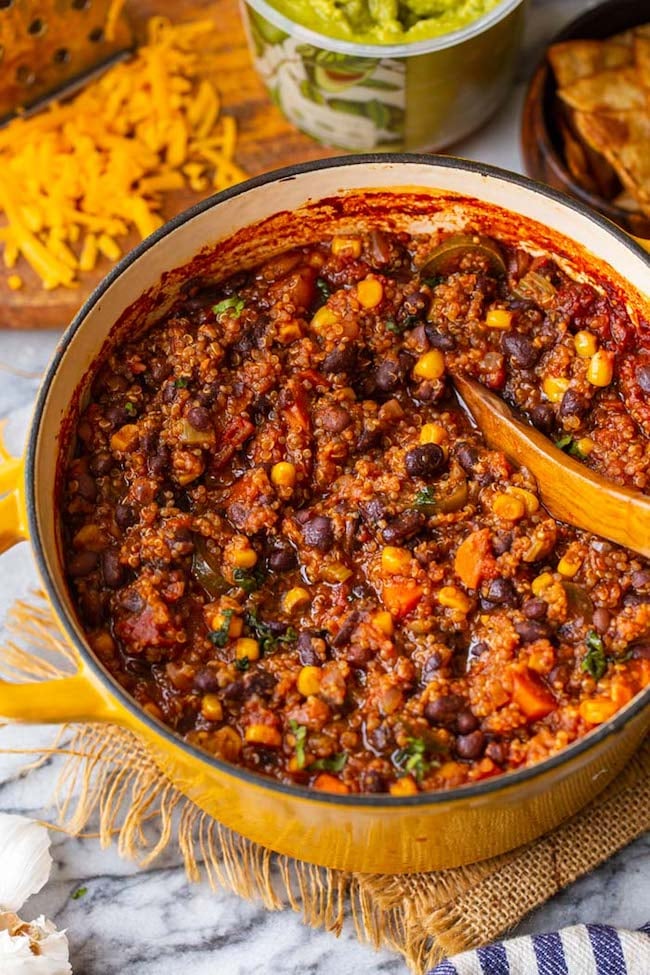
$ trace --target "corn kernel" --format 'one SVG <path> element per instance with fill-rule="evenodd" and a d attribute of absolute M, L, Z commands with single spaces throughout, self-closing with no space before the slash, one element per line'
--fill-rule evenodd
<path fill-rule="evenodd" d="M 415 780 L 409 775 L 405 775 L 389 785 L 389 791 L 392 796 L 401 797 L 413 796 L 418 794 L 418 789 Z"/>
<path fill-rule="evenodd" d="M 369 309 L 377 307 L 382 302 L 384 291 L 383 286 L 380 280 L 372 276 L 369 276 L 357 283 L 356 291 L 358 300 L 362 307 Z"/>
<path fill-rule="evenodd" d="M 574 344 L 577 355 L 583 358 L 590 358 L 596 353 L 598 346 L 598 342 L 596 336 L 588 330 L 579 330 L 574 337 Z"/>
<path fill-rule="evenodd" d="M 234 646 L 236 659 L 241 660 L 246 659 L 250 661 L 258 660 L 260 656 L 260 645 L 258 641 L 252 638 L 246 637 L 241 637 L 235 640 Z"/>
<path fill-rule="evenodd" d="M 337 315 L 326 305 L 324 305 L 317 310 L 311 320 L 311 327 L 319 334 L 327 334 L 333 326 L 339 322 Z"/>
<path fill-rule="evenodd" d="M 309 753 L 305 753 L 300 759 L 295 755 L 291 756 L 287 764 L 288 772 L 295 773 L 304 771 L 306 767 L 312 763 L 314 757 Z"/>
<path fill-rule="evenodd" d="M 345 582 L 353 575 L 353 571 L 348 566 L 341 562 L 325 563 L 320 570 L 319 575 L 322 580 L 333 585 Z"/>
<path fill-rule="evenodd" d="M 575 553 L 568 552 L 559 560 L 557 567 L 557 571 L 566 578 L 572 578 L 576 575 L 580 568 L 583 560 L 574 554 Z"/>
<path fill-rule="evenodd" d="M 286 613 L 290 613 L 297 608 L 308 604 L 311 600 L 311 596 L 308 590 L 302 587 L 293 587 L 285 593 L 282 602 L 283 608 Z"/>
<path fill-rule="evenodd" d="M 300 325 L 296 322 L 288 322 L 281 325 L 278 330 L 277 337 L 279 342 L 286 345 L 296 341 L 301 338 L 303 334 Z"/>
<path fill-rule="evenodd" d="M 599 349 L 591 358 L 587 370 L 587 380 L 593 385 L 599 387 L 607 387 L 611 382 L 613 377 L 614 367 L 614 357 L 613 353 L 603 349 Z"/>
<path fill-rule="evenodd" d="M 632 699 L 633 695 L 632 689 L 620 681 L 614 681 L 611 686 L 610 693 L 613 701 L 617 706 L 618 708 L 622 707 Z"/>
<path fill-rule="evenodd" d="M 91 645 L 94 651 L 100 654 L 109 654 L 115 651 L 116 647 L 115 641 L 109 632 L 104 630 L 97 633 L 90 638 Z"/>
<path fill-rule="evenodd" d="M 114 433 L 111 438 L 110 443 L 111 450 L 115 452 L 128 451 L 138 442 L 139 436 L 139 427 L 135 424 L 126 424 Z"/>
<path fill-rule="evenodd" d="M 348 786 L 339 779 L 334 776 L 327 773 L 320 773 L 317 777 L 313 784 L 313 788 L 319 791 L 325 791 L 340 794 L 347 794 L 349 790 Z"/>
<path fill-rule="evenodd" d="M 510 493 L 499 493 L 494 498 L 492 502 L 492 509 L 495 515 L 499 518 L 510 521 L 517 521 L 524 517 L 526 510 L 525 504 L 523 500 L 515 495 Z"/>
<path fill-rule="evenodd" d="M 245 535 L 237 535 L 232 538 L 224 550 L 224 558 L 228 563 L 236 568 L 249 569 L 255 566 L 258 560 L 258 556 Z"/>
<path fill-rule="evenodd" d="M 16 291 L 21 289 L 23 285 L 23 279 L 17 274 L 11 274 L 7 279 L 7 283 L 10 290 Z"/>
<path fill-rule="evenodd" d="M 221 721 L 223 718 L 223 710 L 221 702 L 217 694 L 209 693 L 203 696 L 201 703 L 201 711 L 203 716 L 210 721 Z"/>
<path fill-rule="evenodd" d="M 585 722 L 596 725 L 603 723 L 614 715 L 618 709 L 617 705 L 614 701 L 604 698 L 593 700 L 586 700 L 581 703 L 579 707 L 579 711 L 580 715 Z"/>
<path fill-rule="evenodd" d="M 293 463 L 286 461 L 282 461 L 273 465 L 270 475 L 272 483 L 277 486 L 291 488 L 296 484 L 296 468 Z"/>
<path fill-rule="evenodd" d="M 332 254 L 336 256 L 343 256 L 355 258 L 360 256 L 362 248 L 361 239 L 354 237 L 342 237 L 336 237 L 332 240 L 331 249 Z"/>
<path fill-rule="evenodd" d="M 554 582 L 553 575 L 549 572 L 543 572 L 532 581 L 531 588 L 533 595 L 538 596 L 542 594 L 544 590 L 550 586 Z"/>
<path fill-rule="evenodd" d="M 515 487 L 511 487 L 507 489 L 509 493 L 520 499 L 523 502 L 525 509 L 527 515 L 533 515 L 540 507 L 539 501 L 536 495 L 526 489 Z"/>
<path fill-rule="evenodd" d="M 512 322 L 513 314 L 510 310 L 496 308 L 488 310 L 485 320 L 486 327 L 504 330 L 510 329 Z"/>
<path fill-rule="evenodd" d="M 543 380 L 542 387 L 544 393 L 548 400 L 554 403 L 559 403 L 570 386 L 570 381 L 565 377 L 548 376 Z"/>
<path fill-rule="evenodd" d="M 227 619 L 218 603 L 212 603 L 204 606 L 203 611 L 204 620 L 208 629 L 212 632 L 216 632 L 221 631 L 224 627 Z M 243 621 L 241 617 L 233 613 L 229 620 L 228 635 L 228 639 L 235 639 L 242 635 L 243 627 Z"/>
<path fill-rule="evenodd" d="M 439 445 L 447 439 L 447 432 L 445 428 L 439 424 L 435 423 L 425 423 L 420 430 L 419 443 L 424 444 L 432 443 Z"/>
<path fill-rule="evenodd" d="M 582 456 L 586 458 L 593 451 L 595 444 L 591 438 L 587 437 L 582 437 L 577 440 L 575 444 L 576 448 Z"/>
<path fill-rule="evenodd" d="M 433 349 L 420 356 L 413 369 L 413 374 L 418 378 L 432 381 L 441 378 L 445 371 L 445 362 L 444 357 L 441 351 L 437 349 Z"/>
<path fill-rule="evenodd" d="M 371 618 L 373 626 L 383 634 L 388 637 L 392 636 L 394 632 L 394 625 L 392 615 L 387 611 L 378 611 Z"/>
<path fill-rule="evenodd" d="M 457 610 L 463 613 L 467 613 L 471 607 L 471 601 L 467 595 L 456 586 L 444 586 L 438 592 L 437 597 L 440 604 L 445 607 Z"/>
<path fill-rule="evenodd" d="M 225 726 L 212 733 L 212 744 L 216 754 L 228 761 L 236 761 L 240 754 L 242 749 L 242 741 L 238 732 L 229 726 Z"/>
<path fill-rule="evenodd" d="M 267 725 L 259 724 L 251 724 L 246 728 L 244 737 L 247 742 L 274 748 L 280 747 L 283 738 L 277 729 Z"/>
<path fill-rule="evenodd" d="M 383 575 L 408 574 L 411 566 L 411 556 L 409 551 L 405 549 L 393 546 L 385 546 L 382 551 L 381 558 L 381 567 Z"/>
<path fill-rule="evenodd" d="M 321 681 L 321 671 L 319 667 L 310 665 L 308 666 L 303 666 L 300 671 L 297 680 L 297 689 L 305 698 L 319 693 Z"/>

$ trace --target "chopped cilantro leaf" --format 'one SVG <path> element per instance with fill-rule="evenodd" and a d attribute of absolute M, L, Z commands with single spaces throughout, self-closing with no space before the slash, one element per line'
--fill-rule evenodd
<path fill-rule="evenodd" d="M 571 435 L 566 435 L 555 441 L 555 446 L 564 452 L 579 460 L 586 460 L 586 455 L 581 450 L 578 444 Z"/>
<path fill-rule="evenodd" d="M 236 584 L 247 593 L 253 593 L 259 586 L 259 581 L 256 575 L 240 568 L 236 568 L 233 572 L 233 578 Z"/>
<path fill-rule="evenodd" d="M 429 770 L 437 764 L 435 761 L 430 760 L 427 756 L 428 745 L 424 739 L 411 737 L 407 741 L 406 746 L 396 751 L 392 756 L 394 764 L 405 774 L 412 773 L 419 783 Z"/>
<path fill-rule="evenodd" d="M 280 644 L 294 643 L 297 639 L 297 633 L 292 627 L 288 627 L 284 633 L 279 634 L 275 634 L 267 623 L 259 618 L 256 612 L 252 611 L 245 614 L 245 621 L 248 626 L 260 643 L 260 649 L 263 654 L 272 652 L 277 649 Z"/>
<path fill-rule="evenodd" d="M 385 325 L 387 330 L 397 335 L 400 335 L 406 330 L 407 326 L 406 324 L 397 323 L 394 319 L 390 318 L 386 320 Z"/>
<path fill-rule="evenodd" d="M 248 671 L 250 664 L 249 658 L 246 656 L 239 658 L 234 661 L 236 669 L 243 672 Z"/>
<path fill-rule="evenodd" d="M 344 768 L 348 758 L 347 753 L 338 753 L 327 758 L 318 759 L 309 765 L 309 770 L 312 770 L 340 772 Z"/>
<path fill-rule="evenodd" d="M 74 900 L 78 900 L 84 897 L 88 892 L 88 888 L 85 886 L 78 887 L 72 894 L 71 897 Z"/>
<path fill-rule="evenodd" d="M 127 401 L 124 407 L 125 411 L 128 415 L 132 417 L 136 415 L 137 409 L 134 403 L 130 401 Z"/>
<path fill-rule="evenodd" d="M 185 377 L 181 377 L 175 380 L 174 385 L 177 388 L 185 388 L 189 385 L 189 380 Z"/>
<path fill-rule="evenodd" d="M 299 725 L 297 721 L 291 719 L 289 723 L 290 729 L 295 738 L 295 744 L 296 764 L 299 769 L 303 769 L 306 761 L 305 748 L 307 732 L 307 727 Z"/>
<path fill-rule="evenodd" d="M 245 301 L 237 295 L 230 296 L 232 297 L 224 299 L 212 307 L 212 310 L 215 316 L 219 316 L 227 311 L 231 311 L 234 318 L 238 318 L 245 307 Z"/>
<path fill-rule="evenodd" d="M 209 638 L 213 645 L 220 647 L 224 647 L 228 639 L 231 621 L 234 611 L 230 609 L 221 610 L 221 614 L 224 618 L 223 622 L 219 628 L 209 634 Z"/>
<path fill-rule="evenodd" d="M 604 674 L 607 668 L 607 659 L 605 653 L 604 645 L 601 636 L 592 630 L 587 635 L 586 640 L 587 652 L 583 658 L 581 665 L 581 669 L 585 672 L 589 673 L 595 680 L 599 680 Z"/>
<path fill-rule="evenodd" d="M 430 277 L 422 278 L 422 282 L 432 288 L 436 287 L 446 279 L 443 275 L 436 275 Z"/>
<path fill-rule="evenodd" d="M 432 513 L 436 507 L 436 498 L 435 489 L 431 486 L 426 486 L 417 492 L 414 499 L 414 505 L 417 509 L 427 513 Z"/>
<path fill-rule="evenodd" d="M 316 279 L 316 286 L 323 300 L 326 301 L 331 294 L 331 290 L 328 282 L 324 279 L 320 277 Z"/>

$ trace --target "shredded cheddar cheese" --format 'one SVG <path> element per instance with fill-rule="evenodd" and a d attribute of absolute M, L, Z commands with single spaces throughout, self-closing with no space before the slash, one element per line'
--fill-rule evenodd
<path fill-rule="evenodd" d="M 187 187 L 198 192 L 226 188 L 246 177 L 234 160 L 236 125 L 234 118 L 222 114 L 219 94 L 202 70 L 201 54 L 217 36 L 213 22 L 195 21 L 173 26 L 166 18 L 154 17 L 148 23 L 148 42 L 128 61 L 118 64 L 68 102 L 51 104 L 47 110 L 33 117 L 16 119 L 0 132 L 0 212 L 7 222 L 0 229 L 4 266 L 13 269 L 21 255 L 40 277 L 46 289 L 77 285 L 79 273 L 91 271 L 101 255 L 115 262 L 124 249 L 119 240 L 135 229 L 142 239 L 161 225 L 162 193 Z M 115 0 L 111 19 L 116 20 L 121 4 Z"/>

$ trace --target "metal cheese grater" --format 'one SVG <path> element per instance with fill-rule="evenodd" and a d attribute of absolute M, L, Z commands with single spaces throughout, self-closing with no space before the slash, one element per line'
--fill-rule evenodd
<path fill-rule="evenodd" d="M 0 125 L 15 115 L 35 110 L 51 98 L 69 94 L 112 63 L 128 54 L 133 45 L 133 35 L 124 14 L 114 16 L 118 8 L 114 0 L 7 0 L 0 0 Z"/>

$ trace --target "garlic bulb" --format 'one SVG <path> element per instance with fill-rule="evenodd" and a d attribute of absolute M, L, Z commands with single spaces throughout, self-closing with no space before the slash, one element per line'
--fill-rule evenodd
<path fill-rule="evenodd" d="M 18 911 L 31 895 L 38 892 L 48 880 L 52 864 L 52 859 L 49 852 L 50 842 L 47 829 L 34 821 L 21 816 L 0 813 L 0 863 L 2 867 L 0 874 L 0 911 Z"/>
<path fill-rule="evenodd" d="M 25 817 L 0 813 L 0 975 L 73 975 L 68 959 L 69 949 L 65 932 L 59 932 L 51 921 L 42 916 L 31 922 L 23 921 L 15 912 L 21 909 L 26 899 L 41 889 L 49 878 L 52 862 L 49 851 L 50 841 L 46 828 Z"/>

